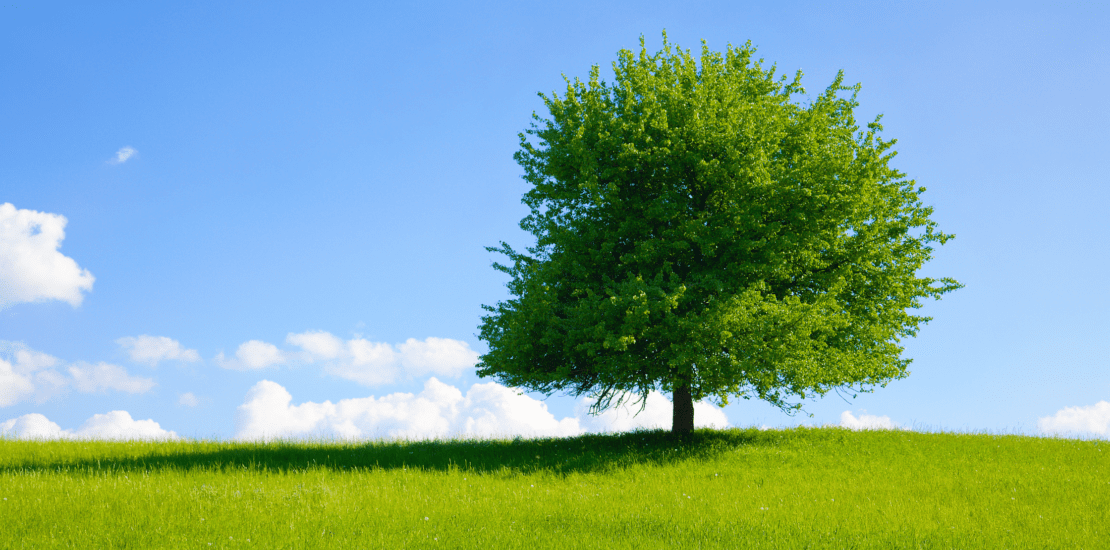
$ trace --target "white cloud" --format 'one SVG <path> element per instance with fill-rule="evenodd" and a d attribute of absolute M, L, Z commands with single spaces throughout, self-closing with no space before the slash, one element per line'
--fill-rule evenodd
<path fill-rule="evenodd" d="M 67 368 L 73 380 L 74 387 L 79 391 L 85 393 L 93 393 L 109 389 L 132 393 L 144 393 L 152 388 L 155 384 L 154 379 L 136 377 L 129 375 L 126 370 L 118 366 L 102 362 L 95 365 L 83 362 L 78 362 Z"/>
<path fill-rule="evenodd" d="M 31 413 L 0 423 L 0 435 L 20 439 L 58 439 L 71 437 L 71 432 L 63 431 L 61 427 L 41 414 Z"/>
<path fill-rule="evenodd" d="M 291 333 L 287 335 L 286 342 L 300 347 L 313 357 L 323 360 L 335 359 L 346 353 L 346 344 L 340 339 L 325 331 L 310 331 L 299 334 Z"/>
<path fill-rule="evenodd" d="M 347 342 L 347 353 L 340 360 L 327 362 L 324 367 L 325 371 L 336 376 L 367 386 L 376 386 L 392 383 L 400 378 L 400 370 L 397 359 L 397 354 L 389 344 L 372 342 L 362 339 L 355 339 Z"/>
<path fill-rule="evenodd" d="M 587 430 L 597 432 L 620 432 L 638 429 L 671 429 L 673 417 L 673 406 L 670 400 L 659 391 L 652 391 L 648 396 L 646 406 L 640 411 L 641 404 L 635 401 L 635 397 L 619 406 L 607 409 L 595 416 L 587 414 L 593 400 L 587 399 L 580 404 L 577 412 Z M 727 416 L 721 408 L 703 400 L 694 404 L 695 428 L 725 428 L 729 426 Z"/>
<path fill-rule="evenodd" d="M 105 414 L 97 414 L 90 418 L 77 430 L 63 430 L 60 426 L 41 414 L 35 413 L 25 415 L 0 423 L 0 436 L 21 439 L 101 439 L 116 440 L 155 439 L 178 439 L 177 433 L 162 429 L 158 423 L 152 420 L 134 420 L 127 411 L 112 411 Z"/>
<path fill-rule="evenodd" d="M 87 420 L 75 433 L 76 438 L 103 439 L 177 439 L 178 437 L 176 433 L 162 429 L 159 424 L 151 419 L 143 420 L 134 420 L 127 411 L 112 411 L 105 414 L 97 414 Z"/>
<path fill-rule="evenodd" d="M 549 412 L 545 403 L 494 382 L 472 385 L 466 393 L 433 377 L 426 381 L 423 391 L 418 394 L 396 393 L 384 396 L 349 399 L 333 402 L 292 404 L 292 395 L 281 385 L 267 380 L 259 381 L 248 393 L 243 404 L 238 407 L 235 438 L 243 440 L 286 438 L 325 438 L 358 439 L 385 438 L 423 439 L 441 437 L 575 436 L 588 431 L 608 432 L 623 431 L 640 427 L 670 427 L 671 403 L 659 393 L 649 397 L 648 407 L 641 416 L 631 419 L 627 408 L 596 417 L 584 417 L 585 403 L 576 417 L 559 419 Z M 699 427 L 713 425 L 724 428 L 728 423 L 723 411 L 707 403 L 697 403 L 695 409 Z"/>
<path fill-rule="evenodd" d="M 347 439 L 377 438 L 381 437 L 419 439 L 462 435 L 471 437 L 524 435 L 537 436 L 559 436 L 576 435 L 583 432 L 576 419 L 556 420 L 543 403 L 494 383 L 475 384 L 465 396 L 455 387 L 442 383 L 433 377 L 428 380 L 420 394 L 397 393 L 377 398 L 371 397 L 291 405 L 292 397 L 284 387 L 267 380 L 260 381 L 249 391 L 245 403 L 238 408 L 236 438 L 248 440 L 293 437 L 337 437 Z"/>
<path fill-rule="evenodd" d="M 0 359 L 0 407 L 12 405 L 21 401 L 33 394 L 36 389 L 31 376 L 17 371 L 16 366 L 7 361 Z"/>
<path fill-rule="evenodd" d="M 124 163 L 135 155 L 138 152 L 133 148 L 129 146 L 125 146 L 118 150 L 114 158 L 110 159 L 107 163 L 112 164 L 120 164 Z"/>
<path fill-rule="evenodd" d="M 1095 435 L 1104 437 L 1110 435 L 1110 402 L 1101 401 L 1095 405 L 1083 407 L 1065 407 L 1052 416 L 1040 418 L 1038 422 L 1038 428 L 1042 433 L 1056 435 Z"/>
<path fill-rule="evenodd" d="M 844 411 L 841 415 L 840 426 L 846 428 L 854 430 L 887 430 L 902 429 L 898 424 L 894 422 L 887 416 L 879 416 L 862 413 L 857 417 L 849 411 Z"/>
<path fill-rule="evenodd" d="M 53 367 L 60 363 L 59 359 L 42 352 L 34 350 L 22 345 L 5 342 L 3 347 L 11 350 L 16 363 L 31 371 Z"/>
<path fill-rule="evenodd" d="M 88 270 L 80 268 L 74 260 L 61 254 L 58 250 L 65 235 L 66 218 L 60 215 L 29 210 L 17 209 L 10 203 L 0 204 L 0 310 L 16 303 L 62 300 L 76 307 L 82 303 L 85 292 L 91 291 L 95 278 Z"/>
<path fill-rule="evenodd" d="M 87 394 L 111 389 L 131 393 L 144 393 L 156 385 L 152 379 L 130 376 L 124 368 L 102 362 L 95 365 L 84 362 L 69 363 L 64 370 L 69 376 L 60 372 L 63 362 L 57 358 L 34 350 L 21 343 L 0 340 L 0 407 L 9 406 L 32 398 L 40 403 L 71 388 Z"/>
<path fill-rule="evenodd" d="M 199 399 L 191 392 L 187 392 L 180 395 L 178 402 L 181 405 L 189 407 L 196 407 L 199 403 Z"/>
<path fill-rule="evenodd" d="M 185 362 L 195 362 L 200 360 L 200 356 L 196 350 L 184 348 L 178 341 L 163 336 L 159 337 L 146 335 L 141 335 L 136 337 L 122 337 L 115 342 L 128 351 L 131 360 L 138 363 L 143 363 L 155 368 L 161 360 L 175 360 Z"/>
<path fill-rule="evenodd" d="M 401 364 L 408 375 L 415 376 L 421 376 L 431 374 L 452 377 L 458 377 L 467 369 L 472 367 L 478 362 L 479 354 L 472 350 L 466 342 L 449 339 L 430 337 L 421 342 L 411 338 L 404 343 L 397 346 Z"/>
<path fill-rule="evenodd" d="M 373 342 L 360 338 L 344 341 L 325 331 L 311 331 L 303 333 L 290 333 L 286 339 L 287 343 L 300 347 L 303 351 L 297 358 L 308 363 L 322 362 L 325 372 L 368 386 L 375 386 L 392 383 L 400 379 L 431 375 L 454 378 L 459 376 L 476 364 L 479 355 L 465 342 L 451 339 L 430 337 L 422 341 L 412 338 L 395 346 L 385 343 Z"/>
<path fill-rule="evenodd" d="M 215 359 L 218 364 L 225 369 L 238 370 L 257 370 L 285 363 L 288 359 L 285 353 L 272 344 L 257 340 L 251 340 L 240 345 L 233 359 L 227 359 L 221 351 Z"/>
<path fill-rule="evenodd" d="M 50 369 L 60 363 L 58 359 L 47 354 L 33 350 L 20 343 L 0 341 L 0 352 L 8 358 L 0 357 L 0 407 L 9 406 L 34 397 L 41 401 L 56 393 L 68 383 L 64 376 Z"/>

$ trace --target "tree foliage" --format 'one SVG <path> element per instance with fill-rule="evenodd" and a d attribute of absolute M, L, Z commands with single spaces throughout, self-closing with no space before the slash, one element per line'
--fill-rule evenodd
<path fill-rule="evenodd" d="M 878 117 L 861 131 L 853 116 L 859 85 L 845 87 L 842 71 L 824 92 L 802 104 L 801 71 L 789 81 L 755 59 L 751 43 L 714 53 L 703 42 L 700 63 L 689 52 L 666 42 L 662 50 L 651 55 L 641 39 L 639 53 L 619 51 L 612 84 L 601 81 L 595 65 L 586 82 L 568 79 L 564 94 L 541 95 L 550 117 L 535 115 L 514 156 L 532 187 L 522 198 L 531 211 L 519 225 L 536 237 L 536 245 L 520 253 L 505 243 L 487 250 L 503 253 L 510 261 L 493 266 L 509 275 L 510 299 L 486 307 L 479 334 L 490 346 L 479 362 L 479 374 L 538 392 L 591 395 L 599 410 L 631 395 L 645 396 L 652 390 L 687 393 L 695 400 L 711 397 L 723 405 L 732 397 L 757 397 L 789 412 L 799 408 L 801 400 L 834 390 L 867 391 L 909 374 L 900 339 L 913 336 L 928 317 L 910 314 L 925 297 L 935 298 L 962 286 L 954 280 L 917 277 L 919 269 L 951 235 L 940 232 L 919 196 L 925 189 L 889 165 L 896 140 L 883 141 Z"/>

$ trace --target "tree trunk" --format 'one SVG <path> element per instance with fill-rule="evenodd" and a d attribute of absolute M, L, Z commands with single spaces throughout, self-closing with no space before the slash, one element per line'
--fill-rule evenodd
<path fill-rule="evenodd" d="M 693 431 L 694 427 L 694 410 L 692 397 L 687 384 L 683 384 L 674 388 L 673 399 L 672 433 L 687 433 Z"/>

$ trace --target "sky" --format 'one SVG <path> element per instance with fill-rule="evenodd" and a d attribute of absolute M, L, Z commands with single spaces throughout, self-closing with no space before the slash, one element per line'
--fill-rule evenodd
<path fill-rule="evenodd" d="M 538 92 L 553 93 L 599 64 L 604 79 L 619 49 L 660 48 L 664 28 L 671 42 L 698 52 L 702 39 L 716 52 L 751 40 L 760 57 L 786 75 L 801 69 L 810 94 L 820 93 L 842 69 L 848 83 L 861 83 L 857 121 L 883 114 L 884 138 L 898 138 L 893 165 L 928 189 L 922 196 L 942 230 L 955 235 L 920 273 L 953 277 L 967 286 L 919 310 L 935 319 L 905 344 L 911 375 L 853 399 L 835 394 L 804 402 L 804 412 L 791 417 L 760 401 L 697 405 L 698 426 L 777 427 L 807 425 L 1110 438 L 1110 243 L 1107 234 L 1110 107 L 1102 96 L 1110 84 L 1110 12 L 1105 3 L 719 2 L 286 3 L 17 2 L 0 5 L 0 234 L 0 432 L 4 437 L 201 438 L 223 439 L 557 436 L 670 425 L 668 396 L 652 394 L 642 414 L 623 408 L 591 417 L 588 399 L 521 392 L 475 375 L 481 307 L 509 297 L 486 246 L 531 244 L 517 223 L 525 216 L 523 171 L 511 158 L 533 112 L 544 114 Z"/>

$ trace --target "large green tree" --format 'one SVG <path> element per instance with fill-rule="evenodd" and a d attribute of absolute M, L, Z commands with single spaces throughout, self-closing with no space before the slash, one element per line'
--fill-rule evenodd
<path fill-rule="evenodd" d="M 563 96 L 540 94 L 551 116 L 535 115 L 514 156 L 532 187 L 522 199 L 532 212 L 519 225 L 536 237 L 536 245 L 520 253 L 504 243 L 488 250 L 504 253 L 510 261 L 494 266 L 509 275 L 510 299 L 486 308 L 479 335 L 490 347 L 478 364 L 478 373 L 530 391 L 592 396 L 596 411 L 654 390 L 673 393 L 673 431 L 693 430 L 693 401 L 710 397 L 723 406 L 732 397 L 757 397 L 791 413 L 805 400 L 833 390 L 867 391 L 909 374 L 900 342 L 930 318 L 909 313 L 926 297 L 936 298 L 961 286 L 956 280 L 919 277 L 916 272 L 951 235 L 940 232 L 918 196 L 925 190 L 889 164 L 895 140 L 883 141 L 878 117 L 861 131 L 853 116 L 859 86 L 844 87 L 842 72 L 823 93 L 802 103 L 801 71 L 790 81 L 763 67 L 750 44 L 716 53 L 703 44 L 700 59 L 666 42 L 657 53 L 620 50 L 612 84 L 601 81 L 595 65 L 587 82 L 568 80 Z"/>

